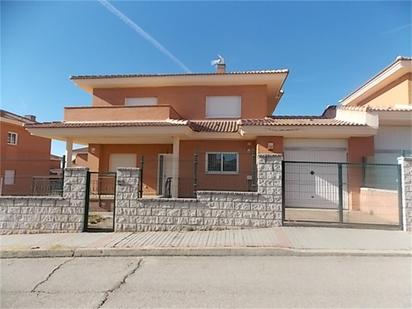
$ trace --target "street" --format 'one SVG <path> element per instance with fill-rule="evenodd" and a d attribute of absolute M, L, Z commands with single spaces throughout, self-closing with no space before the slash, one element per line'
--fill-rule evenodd
<path fill-rule="evenodd" d="M 408 308 L 412 306 L 411 262 L 409 257 L 305 257 L 287 256 L 265 257 L 173 257 L 53 258 L 31 259 L 1 259 L 1 308 L 125 308 L 148 307 L 311 307 L 337 307 Z"/>

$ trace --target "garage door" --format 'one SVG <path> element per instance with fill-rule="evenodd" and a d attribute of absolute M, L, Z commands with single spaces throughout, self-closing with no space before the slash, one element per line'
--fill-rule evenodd
<path fill-rule="evenodd" d="M 337 140 L 329 141 L 305 140 L 301 141 L 297 140 L 285 141 L 285 161 L 296 162 L 298 163 L 287 163 L 285 170 L 285 203 L 288 207 L 311 208 L 337 208 L 339 204 L 339 181 L 337 165 L 327 163 L 334 162 L 346 162 L 346 141 L 341 141 Z M 347 195 L 346 190 L 346 173 L 343 174 L 344 195 Z M 345 202 L 348 199 L 344 198 Z"/>
<path fill-rule="evenodd" d="M 110 156 L 109 169 L 110 172 L 116 172 L 117 168 L 122 167 L 136 167 L 137 161 L 137 155 L 135 154 L 127 154 L 121 153 L 123 154 L 111 154 Z"/>

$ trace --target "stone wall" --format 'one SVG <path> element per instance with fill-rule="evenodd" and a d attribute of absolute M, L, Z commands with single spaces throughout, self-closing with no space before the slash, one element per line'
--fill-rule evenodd
<path fill-rule="evenodd" d="M 280 226 L 282 222 L 282 203 L 281 156 L 272 154 L 260 154 L 257 161 L 258 183 L 258 192 L 244 192 L 198 191 L 196 199 L 138 199 L 139 177 L 139 168 L 119 168 L 117 174 L 115 225 L 115 231 L 177 230 L 198 230 Z"/>
<path fill-rule="evenodd" d="M 405 158 L 407 157 L 403 157 L 398 160 L 402 167 L 402 199 L 403 221 L 402 223 L 404 231 L 412 231 L 412 157 Z"/>
<path fill-rule="evenodd" d="M 86 191 L 86 182 L 87 168 L 66 168 L 64 178 L 63 197 L 19 196 L 0 196 L 0 234 L 25 233 L 45 233 L 68 232 L 81 232 L 83 228 L 84 215 Z"/>

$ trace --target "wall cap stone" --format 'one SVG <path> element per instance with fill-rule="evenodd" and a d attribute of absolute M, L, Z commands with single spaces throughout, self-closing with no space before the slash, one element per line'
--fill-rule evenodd
<path fill-rule="evenodd" d="M 137 200 L 141 202 L 146 202 L 144 201 L 152 202 L 150 201 L 157 202 L 198 202 L 198 199 L 194 198 L 156 198 L 144 197 L 142 198 L 138 198 Z"/>
<path fill-rule="evenodd" d="M 403 156 L 397 158 L 398 162 L 398 164 L 402 164 L 404 161 L 408 161 L 412 162 L 412 157 L 401 157 Z"/>
<path fill-rule="evenodd" d="M 253 191 L 207 191 L 201 190 L 203 191 L 197 191 L 197 194 L 200 195 L 204 194 L 205 195 L 213 194 L 216 195 L 249 195 L 256 196 L 260 195 L 260 193 Z"/>
<path fill-rule="evenodd" d="M 280 153 L 257 153 L 257 156 L 260 157 L 277 157 L 281 158 L 284 156 Z"/>
<path fill-rule="evenodd" d="M 86 167 L 75 166 L 77 167 L 65 167 L 65 170 L 77 170 L 75 171 L 83 170 L 87 171 L 90 169 Z"/>
<path fill-rule="evenodd" d="M 139 170 L 141 169 L 137 167 L 121 167 L 117 168 L 117 170 L 124 171 L 124 170 L 128 171 L 132 171 Z"/>
<path fill-rule="evenodd" d="M 66 199 L 60 196 L 0 196 L 0 199 L 27 199 L 27 200 L 32 199 L 45 200 L 43 199 L 50 200 L 64 200 Z"/>

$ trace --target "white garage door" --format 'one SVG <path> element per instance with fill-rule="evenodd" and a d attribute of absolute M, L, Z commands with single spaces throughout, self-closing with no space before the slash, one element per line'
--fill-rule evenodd
<path fill-rule="evenodd" d="M 136 154 L 132 154 L 126 153 L 128 154 L 121 153 L 123 154 L 111 154 L 110 156 L 109 171 L 112 172 L 116 172 L 117 168 L 122 167 L 136 167 L 137 160 L 137 156 Z"/>
<path fill-rule="evenodd" d="M 298 161 L 303 163 L 285 163 L 285 202 L 287 207 L 324 208 L 337 208 L 339 204 L 339 189 L 338 168 L 338 164 L 327 164 L 327 162 L 346 162 L 346 141 L 336 140 L 301 140 L 286 140 L 284 153 L 286 161 Z M 346 173 L 343 169 L 344 201 L 346 201 Z"/>

